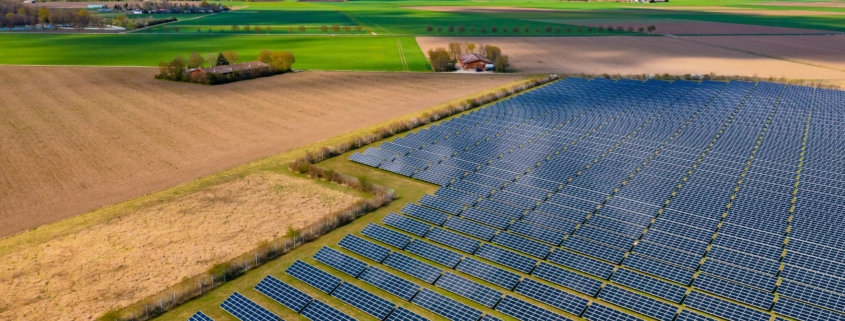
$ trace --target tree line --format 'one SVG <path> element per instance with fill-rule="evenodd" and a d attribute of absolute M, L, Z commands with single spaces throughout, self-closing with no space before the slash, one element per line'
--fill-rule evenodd
<path fill-rule="evenodd" d="M 268 67 L 238 71 L 226 74 L 209 72 L 201 73 L 189 73 L 195 69 L 210 67 L 226 66 L 239 63 L 241 59 L 238 53 L 234 51 L 226 51 L 219 53 L 208 53 L 203 55 L 193 51 L 186 60 L 181 54 L 170 61 L 162 61 L 158 64 L 160 72 L 154 78 L 159 79 L 198 83 L 211 85 L 220 84 L 275 75 L 291 71 L 296 58 L 290 51 L 274 51 L 266 49 L 259 53 L 257 60 L 268 65 Z"/>
<path fill-rule="evenodd" d="M 40 27 L 45 28 L 52 28 L 55 32 L 60 27 L 71 27 L 79 31 L 89 27 L 103 27 L 111 25 L 123 27 L 127 29 L 133 29 L 147 27 L 159 24 L 177 21 L 173 17 L 157 19 L 151 17 L 139 18 L 129 18 L 123 15 L 112 18 L 102 18 L 94 12 L 83 9 L 72 9 L 37 7 L 24 6 L 21 2 L 10 0 L 0 0 L 0 27 L 13 28 L 27 28 L 34 30 Z"/>
<path fill-rule="evenodd" d="M 435 72 L 451 71 L 455 70 L 458 57 L 463 54 L 468 53 L 472 53 L 485 58 L 493 62 L 495 72 L 505 72 L 509 71 L 510 65 L 508 55 L 503 55 L 500 48 L 493 45 L 451 42 L 446 48 L 442 47 L 435 48 L 428 51 L 429 60 Z"/>
<path fill-rule="evenodd" d="M 555 33 L 561 33 L 565 30 L 568 33 L 582 33 L 605 32 L 609 33 L 626 31 L 631 32 L 646 32 L 651 33 L 657 29 L 653 24 L 646 27 L 640 27 L 636 28 L 632 26 L 626 28 L 622 26 L 599 26 L 595 27 L 571 26 L 564 27 L 558 26 L 546 26 L 542 28 L 536 27 L 533 28 L 528 26 L 520 27 L 514 27 L 510 28 L 506 27 L 500 28 L 494 25 L 489 28 L 485 27 L 477 28 L 473 26 L 469 27 L 449 25 L 445 27 L 441 26 L 426 25 L 425 30 L 430 33 L 436 31 L 439 35 L 445 31 L 451 34 L 457 33 L 462 34 L 468 32 L 474 34 L 478 32 L 482 34 L 495 34 L 500 32 L 503 34 L 511 33 L 516 34 L 522 33 L 529 34 L 533 31 L 535 34 L 539 34 L 543 31 L 548 34 Z"/>

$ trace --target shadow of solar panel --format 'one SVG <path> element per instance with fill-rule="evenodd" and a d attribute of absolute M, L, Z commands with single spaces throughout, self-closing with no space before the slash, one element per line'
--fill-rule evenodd
<path fill-rule="evenodd" d="M 391 313 L 385 321 L 429 321 L 429 320 L 415 313 L 400 306 Z"/>
<path fill-rule="evenodd" d="M 298 313 L 312 301 L 312 297 L 297 289 L 273 277 L 268 275 L 260 283 L 255 286 L 255 289 L 268 297 Z"/>
<path fill-rule="evenodd" d="M 496 310 L 521 321 L 547 320 L 552 321 L 570 321 L 570 319 L 537 306 L 514 297 L 506 295 L 496 307 Z"/>
<path fill-rule="evenodd" d="M 463 272 L 478 278 L 500 286 L 508 290 L 512 290 L 520 280 L 522 276 L 477 260 L 471 257 L 468 257 L 463 259 L 456 269 Z"/>
<path fill-rule="evenodd" d="M 746 287 L 711 276 L 703 274 L 697 277 L 693 284 L 694 288 L 711 293 L 766 310 L 769 310 L 774 301 L 775 297 L 773 294 Z M 779 293 L 783 292 L 784 286 L 782 285 L 778 290 Z M 786 288 L 790 287 L 787 284 Z"/>
<path fill-rule="evenodd" d="M 597 297 L 603 300 L 656 319 L 663 321 L 671 321 L 675 316 L 678 307 L 617 287 L 613 285 L 608 285 L 603 288 Z"/>
<path fill-rule="evenodd" d="M 579 316 L 587 306 L 588 300 L 569 293 L 551 286 L 526 278 L 516 287 L 515 292 L 519 293 L 562 310 Z"/>
<path fill-rule="evenodd" d="M 648 276 L 622 268 L 613 273 L 611 279 L 615 282 L 626 286 L 679 304 L 686 294 L 686 288 Z"/>
<path fill-rule="evenodd" d="M 605 279 L 609 278 L 614 268 L 613 265 L 606 263 L 578 254 L 563 250 L 557 249 L 550 254 L 548 260 L 551 262 L 579 271 Z"/>
<path fill-rule="evenodd" d="M 589 306 L 583 316 L 586 319 L 592 321 L 603 321 L 607 320 L 622 321 L 642 321 L 642 319 L 638 318 L 617 310 L 612 309 L 604 305 L 596 303 Z"/>
<path fill-rule="evenodd" d="M 392 212 L 386 216 L 381 220 L 385 224 L 418 236 L 422 237 L 426 235 L 431 228 L 431 225 L 418 221 L 409 218 Z"/>
<path fill-rule="evenodd" d="M 328 273 L 301 261 L 297 260 L 294 264 L 289 267 L 285 272 L 290 275 L 299 280 L 314 287 L 323 292 L 330 293 L 340 284 L 341 280 L 338 278 Z"/>
<path fill-rule="evenodd" d="M 489 314 L 485 314 L 481 319 L 481 321 L 502 321 L 502 320 L 496 317 Z"/>
<path fill-rule="evenodd" d="M 694 313 L 688 310 L 683 310 L 678 316 L 675 320 L 676 321 L 717 321 L 717 320 L 700 314 Z M 778 321 L 777 318 L 776 321 Z"/>
<path fill-rule="evenodd" d="M 600 289 L 602 285 L 602 282 L 579 274 L 553 265 L 542 261 L 532 272 L 533 275 L 539 278 L 567 288 L 586 294 L 593 297 Z"/>
<path fill-rule="evenodd" d="M 223 309 L 239 319 L 245 321 L 278 321 L 282 319 L 279 317 L 257 304 L 237 292 L 235 292 L 225 300 L 220 306 Z"/>
<path fill-rule="evenodd" d="M 406 251 L 417 255 L 443 265 L 453 269 L 462 259 L 462 255 L 429 243 L 421 240 L 415 240 L 406 247 Z"/>
<path fill-rule="evenodd" d="M 561 244 L 567 234 L 553 230 L 537 225 L 520 221 L 515 221 L 508 227 L 508 231 L 551 244 L 557 246 Z"/>
<path fill-rule="evenodd" d="M 453 216 L 445 222 L 443 226 L 452 230 L 460 232 L 483 240 L 488 241 L 494 237 L 497 231 L 497 229 L 477 223 L 458 217 Z"/>
<path fill-rule="evenodd" d="M 503 265 L 525 273 L 531 273 L 538 261 L 534 259 L 518 254 L 487 244 L 483 244 L 475 254 L 477 256 Z"/>
<path fill-rule="evenodd" d="M 447 272 L 438 279 L 435 285 L 449 291 L 481 304 L 490 308 L 494 307 L 501 297 L 502 297 L 503 293 L 494 289 L 487 287 L 465 278 L 456 275 L 449 272 Z"/>
<path fill-rule="evenodd" d="M 362 273 L 359 279 L 376 287 L 399 297 L 406 301 L 410 301 L 416 293 L 420 290 L 420 286 L 400 277 L 394 275 L 390 273 L 374 267 L 371 267 Z"/>
<path fill-rule="evenodd" d="M 456 249 L 470 254 L 474 253 L 481 243 L 480 241 L 440 228 L 433 228 L 426 236 L 426 238 L 433 241 Z"/>
<path fill-rule="evenodd" d="M 312 257 L 318 261 L 334 268 L 351 276 L 356 277 L 367 267 L 367 264 L 359 260 L 330 248 L 324 246 L 320 251 Z"/>
<path fill-rule="evenodd" d="M 691 282 L 695 272 L 687 269 L 664 262 L 643 256 L 634 254 L 627 257 L 623 263 L 624 266 L 642 272 L 687 285 Z"/>
<path fill-rule="evenodd" d="M 415 304 L 423 308 L 441 316 L 449 320 L 456 321 L 475 321 L 482 317 L 482 312 L 476 309 L 471 307 L 428 289 L 424 289 L 411 301 Z"/>
<path fill-rule="evenodd" d="M 551 250 L 551 246 L 535 241 L 531 240 L 505 232 L 499 232 L 492 242 L 517 251 L 542 259 L 546 258 Z"/>
<path fill-rule="evenodd" d="M 428 194 L 426 194 L 419 200 L 419 204 L 430 207 L 452 214 L 457 215 L 463 210 L 466 205 L 462 204 L 449 200 L 439 197 Z"/>
<path fill-rule="evenodd" d="M 360 233 L 364 235 L 381 242 L 395 247 L 403 250 L 407 244 L 411 242 L 412 238 L 406 235 L 389 229 L 373 223 L 369 223 Z"/>
<path fill-rule="evenodd" d="M 770 320 L 770 315 L 732 302 L 715 297 L 707 295 L 697 291 L 692 291 L 684 301 L 685 305 L 698 310 L 723 318 L 731 320 L 742 320 L 755 321 Z"/>
<path fill-rule="evenodd" d="M 476 208 L 468 208 L 461 213 L 461 217 L 474 221 L 492 226 L 499 229 L 504 229 L 508 227 L 513 219 L 513 218 L 508 217 L 500 215 L 484 210 Z"/>
<path fill-rule="evenodd" d="M 359 153 L 355 153 L 349 157 L 349 160 L 366 165 L 373 167 L 377 167 L 380 166 L 383 161 L 382 159 L 374 157 Z"/>
<path fill-rule="evenodd" d="M 433 224 L 438 225 L 442 225 L 449 216 L 448 214 L 412 203 L 408 203 L 403 207 L 402 212 L 408 215 Z"/>
<path fill-rule="evenodd" d="M 318 300 L 313 300 L 300 314 L 313 321 L 354 321 L 357 320 L 336 309 Z"/>
<path fill-rule="evenodd" d="M 471 206 L 475 204 L 480 198 L 479 196 L 454 189 L 446 187 L 440 187 L 434 194 L 438 196 L 446 199 L 465 204 Z"/>
<path fill-rule="evenodd" d="M 331 295 L 354 307 L 381 320 L 385 319 L 395 307 L 396 305 L 387 300 L 380 297 L 370 292 L 344 281 Z"/>
<path fill-rule="evenodd" d="M 432 285 L 443 272 L 443 270 L 430 265 L 413 258 L 400 253 L 393 253 L 382 263 L 384 264 L 428 283 Z"/>
<path fill-rule="evenodd" d="M 355 253 L 371 259 L 377 262 L 381 262 L 392 252 L 386 248 L 361 238 L 351 234 L 347 234 L 339 243 L 340 246 Z"/>
<path fill-rule="evenodd" d="M 187 320 L 189 321 L 214 321 L 214 320 L 206 315 L 201 311 L 198 311 Z"/>

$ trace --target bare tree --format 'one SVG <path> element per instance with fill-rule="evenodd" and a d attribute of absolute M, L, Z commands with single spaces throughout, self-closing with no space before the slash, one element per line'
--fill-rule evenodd
<path fill-rule="evenodd" d="M 204 67 L 205 61 L 205 60 L 200 54 L 196 52 L 192 52 L 189 57 L 187 63 L 187 68 L 191 69 L 196 68 L 200 68 Z"/>

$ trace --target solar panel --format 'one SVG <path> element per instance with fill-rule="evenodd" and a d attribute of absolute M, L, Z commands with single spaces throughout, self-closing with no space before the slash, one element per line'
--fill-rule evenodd
<path fill-rule="evenodd" d="M 480 199 L 481 196 L 461 191 L 455 189 L 442 187 L 435 192 L 435 195 L 454 201 L 472 206 Z"/>
<path fill-rule="evenodd" d="M 411 203 L 408 203 L 403 207 L 402 212 L 412 217 L 437 225 L 442 225 L 446 220 L 449 216 L 448 214 L 426 207 Z"/>
<path fill-rule="evenodd" d="M 692 286 L 697 289 L 722 296 L 728 298 L 753 306 L 766 310 L 770 308 L 773 303 L 775 298 L 774 294 L 769 293 L 746 287 L 711 276 L 704 274 L 697 277 Z M 779 288 L 780 293 L 784 288 Z"/>
<path fill-rule="evenodd" d="M 579 316 L 587 306 L 588 300 L 577 296 L 556 288 L 528 278 L 526 278 L 516 287 L 515 292 L 519 293 L 562 310 Z"/>
<path fill-rule="evenodd" d="M 375 157 L 359 153 L 354 153 L 356 154 L 351 155 L 349 159 L 349 160 L 366 165 L 374 167 L 378 167 L 383 161 L 383 160 Z"/>
<path fill-rule="evenodd" d="M 392 252 L 386 248 L 351 234 L 347 234 L 339 243 L 340 246 L 348 250 L 373 260 L 377 262 L 381 262 Z"/>
<path fill-rule="evenodd" d="M 504 229 L 508 227 L 513 219 L 509 217 L 501 215 L 495 214 L 495 213 L 477 208 L 468 208 L 461 213 L 461 217 L 477 222 L 491 226 L 500 229 Z"/>
<path fill-rule="evenodd" d="M 338 278 L 328 273 L 301 261 L 297 260 L 294 264 L 289 267 L 285 272 L 290 275 L 299 280 L 314 287 L 323 292 L 330 293 L 340 284 L 341 280 Z"/>
<path fill-rule="evenodd" d="M 428 289 L 424 289 L 411 301 L 415 304 L 434 313 L 444 317 L 449 320 L 456 321 L 475 321 L 482 317 L 482 312 L 476 309 Z"/>
<path fill-rule="evenodd" d="M 570 319 L 537 306 L 509 295 L 506 295 L 496 307 L 496 310 L 522 321 L 546 320 L 553 321 L 570 321 Z"/>
<path fill-rule="evenodd" d="M 385 319 L 392 311 L 396 305 L 370 292 L 360 288 L 350 283 L 343 282 L 331 295 L 354 307 L 381 320 Z"/>
<path fill-rule="evenodd" d="M 475 255 L 482 258 L 498 263 L 524 273 L 531 273 L 537 263 L 537 260 L 506 250 L 488 244 L 484 244 L 476 251 Z"/>
<path fill-rule="evenodd" d="M 430 225 L 401 215 L 391 212 L 381 221 L 385 224 L 410 233 L 421 237 L 425 236 L 431 228 Z"/>
<path fill-rule="evenodd" d="M 502 292 L 493 289 L 482 285 L 470 280 L 448 272 L 439 278 L 435 285 L 449 291 L 481 304 L 490 308 L 494 307 L 502 296 Z"/>
<path fill-rule="evenodd" d="M 845 320 L 845 316 L 830 311 L 793 300 L 785 298 L 779 298 L 773 309 L 776 313 L 794 318 L 800 320 L 835 320 L 840 321 Z"/>
<path fill-rule="evenodd" d="M 678 316 L 675 320 L 676 321 L 717 321 L 717 320 L 700 314 L 694 313 L 688 310 L 683 310 Z M 777 318 L 776 321 L 778 321 Z"/>
<path fill-rule="evenodd" d="M 477 223 L 458 217 L 452 217 L 444 223 L 444 227 L 478 238 L 485 241 L 488 241 L 494 237 L 497 231 L 497 229 Z"/>
<path fill-rule="evenodd" d="M 670 321 L 674 318 L 677 307 L 621 288 L 613 285 L 608 285 L 603 288 L 597 297 L 603 300 L 662 321 Z"/>
<path fill-rule="evenodd" d="M 201 311 L 198 311 L 187 320 L 189 321 L 214 321 L 214 320 L 206 315 Z"/>
<path fill-rule="evenodd" d="M 419 200 L 419 204 L 430 207 L 452 214 L 457 215 L 463 210 L 466 205 L 432 195 L 426 194 Z"/>
<path fill-rule="evenodd" d="M 562 243 L 566 235 L 565 233 L 558 231 L 549 229 L 542 226 L 520 221 L 513 222 L 508 228 L 508 231 L 557 246 Z"/>
<path fill-rule="evenodd" d="M 367 264 L 359 260 L 335 250 L 325 246 L 314 255 L 314 259 L 349 275 L 356 277 L 367 267 Z"/>
<path fill-rule="evenodd" d="M 413 258 L 400 253 L 393 253 L 382 263 L 386 265 L 431 284 L 433 284 L 440 276 L 444 272 L 442 270 Z"/>
<path fill-rule="evenodd" d="M 429 320 L 415 313 L 400 306 L 391 313 L 385 321 L 429 321 Z"/>
<path fill-rule="evenodd" d="M 459 263 L 462 258 L 462 255 L 421 240 L 415 240 L 405 248 L 407 251 L 450 268 L 454 268 Z"/>
<path fill-rule="evenodd" d="M 273 277 L 268 275 L 260 282 L 255 287 L 255 289 L 268 297 L 298 313 L 307 305 L 312 301 L 312 297 L 297 289 Z"/>
<path fill-rule="evenodd" d="M 567 288 L 586 294 L 593 297 L 600 289 L 603 283 L 602 282 L 562 268 L 549 264 L 545 262 L 541 262 L 532 272 L 533 275 L 539 278 Z"/>
<path fill-rule="evenodd" d="M 603 262 L 570 252 L 563 250 L 554 250 L 548 259 L 551 262 L 596 276 L 603 279 L 609 278 L 615 266 Z"/>
<path fill-rule="evenodd" d="M 235 292 L 230 296 L 220 305 L 222 309 L 228 312 L 240 320 L 245 321 L 277 321 L 282 319 L 279 317 L 237 292 Z"/>
<path fill-rule="evenodd" d="M 354 321 L 357 320 L 336 309 L 318 300 L 314 300 L 300 313 L 310 320 L 315 321 Z"/>
<path fill-rule="evenodd" d="M 500 286 L 508 290 L 512 290 L 521 279 L 520 275 L 508 271 L 475 259 L 471 257 L 467 257 L 462 260 L 460 264 L 456 267 L 457 270 L 478 278 Z"/>
<path fill-rule="evenodd" d="M 485 314 L 481 319 L 481 321 L 502 321 L 502 320 L 496 317 L 489 314 Z"/>
<path fill-rule="evenodd" d="M 403 250 L 406 245 L 411 242 L 412 238 L 406 235 L 381 226 L 370 222 L 361 232 L 363 235 Z"/>
<path fill-rule="evenodd" d="M 634 270 L 640 271 L 683 284 L 688 284 L 691 282 L 695 272 L 690 270 L 651 258 L 639 255 L 630 255 L 624 260 L 623 265 Z"/>
<path fill-rule="evenodd" d="M 603 321 L 607 320 L 622 321 L 644 321 L 641 319 L 628 314 L 608 307 L 602 304 L 594 303 L 588 307 L 583 317 L 588 320 L 593 321 Z"/>
<path fill-rule="evenodd" d="M 542 259 L 546 258 L 551 250 L 551 246 L 521 237 L 505 232 L 501 232 L 496 235 L 492 242 L 517 251 Z"/>
<path fill-rule="evenodd" d="M 480 241 L 440 228 L 433 228 L 425 237 L 437 243 L 443 244 L 456 249 L 470 254 L 474 253 L 481 243 Z"/>
<path fill-rule="evenodd" d="M 684 301 L 684 304 L 690 307 L 713 315 L 731 320 L 746 320 L 750 321 L 761 320 L 769 320 L 771 315 L 716 297 L 710 296 L 697 291 L 692 291 Z"/>
<path fill-rule="evenodd" d="M 615 282 L 626 286 L 679 304 L 686 294 L 686 288 L 664 281 L 628 270 L 623 268 L 614 272 L 611 279 Z"/>
<path fill-rule="evenodd" d="M 422 288 L 412 282 L 375 267 L 370 267 L 360 275 L 359 279 L 376 287 L 399 297 L 409 302 L 413 296 Z"/>

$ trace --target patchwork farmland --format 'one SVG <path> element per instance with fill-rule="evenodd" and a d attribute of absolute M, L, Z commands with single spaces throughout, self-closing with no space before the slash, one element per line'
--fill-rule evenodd
<path fill-rule="evenodd" d="M 842 262 L 842 112 L 845 88 L 844 6 L 835 2 L 792 2 L 684 0 L 652 3 L 537 0 L 464 1 L 368 0 L 337 1 L 71 2 L 0 0 L 0 166 L 0 261 L 4 262 L 1 320 L 244 320 L 592 320 L 845 320 Z M 484 63 L 467 67 L 457 63 L 461 55 Z"/>

